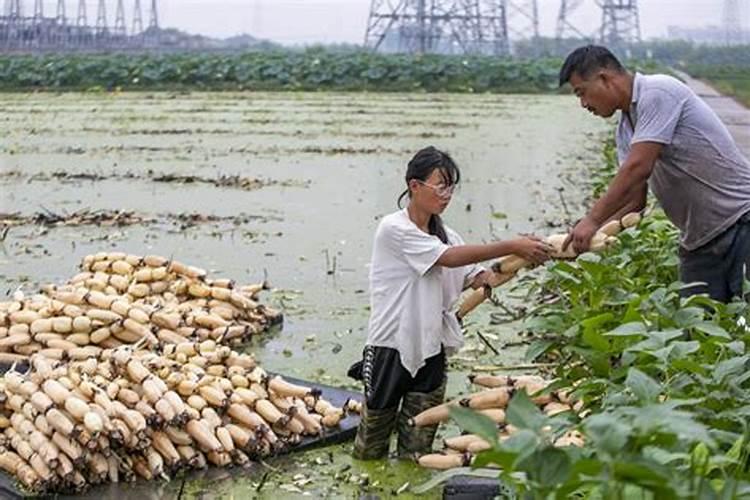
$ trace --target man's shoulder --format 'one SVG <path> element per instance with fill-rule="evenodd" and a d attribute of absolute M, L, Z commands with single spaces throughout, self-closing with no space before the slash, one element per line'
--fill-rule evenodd
<path fill-rule="evenodd" d="M 672 76 L 664 74 L 652 74 L 650 75 L 641 75 L 639 81 L 640 91 L 640 95 L 648 97 L 663 92 L 678 98 L 684 98 L 692 93 L 688 86 L 678 79 Z"/>

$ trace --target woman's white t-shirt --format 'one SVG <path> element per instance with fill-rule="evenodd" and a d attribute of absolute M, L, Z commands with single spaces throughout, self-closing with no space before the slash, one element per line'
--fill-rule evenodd
<path fill-rule="evenodd" d="M 413 377 L 424 364 L 425 360 L 440 353 L 443 346 L 449 354 L 463 346 L 463 337 L 453 309 L 465 285 L 484 269 L 479 266 L 473 265 L 456 268 L 450 268 L 433 265 L 450 246 L 465 244 L 459 235 L 449 228 L 445 227 L 450 245 L 446 245 L 437 237 L 423 232 L 409 218 L 407 210 L 403 209 L 383 218 L 377 229 L 374 242 L 370 273 L 371 312 L 368 330 L 367 345 L 386 347 L 398 350 L 402 365 Z"/>

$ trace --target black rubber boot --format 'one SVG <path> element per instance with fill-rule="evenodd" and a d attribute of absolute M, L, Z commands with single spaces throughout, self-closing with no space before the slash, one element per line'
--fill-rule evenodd
<path fill-rule="evenodd" d="M 372 460 L 385 458 L 388 454 L 391 434 L 394 428 L 397 412 L 397 408 L 382 409 L 380 410 L 370 409 L 363 402 L 360 422 L 354 444 L 353 457 L 362 460 Z"/>
<path fill-rule="evenodd" d="M 431 453 L 434 438 L 439 425 L 420 427 L 413 427 L 408 424 L 409 420 L 423 411 L 443 403 L 446 389 L 446 380 L 440 386 L 430 393 L 410 392 L 404 396 L 397 421 L 398 441 L 398 454 L 400 458 L 412 458 L 416 455 Z"/>

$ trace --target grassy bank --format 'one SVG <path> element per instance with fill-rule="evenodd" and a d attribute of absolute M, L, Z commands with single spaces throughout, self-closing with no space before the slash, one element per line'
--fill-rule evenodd
<path fill-rule="evenodd" d="M 688 72 L 693 76 L 706 81 L 713 86 L 720 92 L 734 97 L 746 106 L 750 108 L 750 67 L 746 66 L 738 66 L 726 65 L 718 66 L 696 65 L 687 67 Z"/>

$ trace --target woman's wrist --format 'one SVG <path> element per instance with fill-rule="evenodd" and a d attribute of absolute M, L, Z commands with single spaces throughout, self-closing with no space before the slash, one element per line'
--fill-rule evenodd
<path fill-rule="evenodd" d="M 505 244 L 504 247 L 506 251 L 504 253 L 507 255 L 518 254 L 520 247 L 520 243 L 518 239 L 514 239 L 512 240 L 508 240 L 504 242 L 500 242 Z"/>

